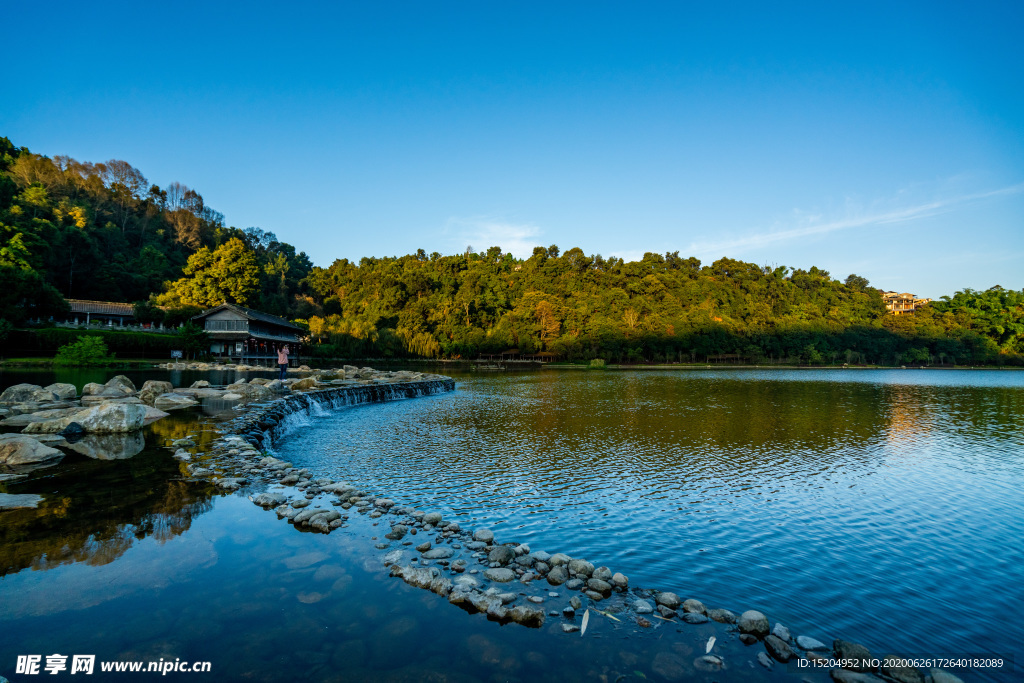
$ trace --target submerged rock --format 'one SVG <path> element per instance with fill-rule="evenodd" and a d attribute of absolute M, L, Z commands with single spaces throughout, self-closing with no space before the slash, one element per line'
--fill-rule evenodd
<path fill-rule="evenodd" d="M 131 458 L 141 452 L 145 446 L 145 441 L 142 430 L 125 433 L 107 433 L 87 434 L 69 444 L 69 449 L 93 459 L 102 460 L 119 460 Z"/>
<path fill-rule="evenodd" d="M 167 411 L 181 409 L 191 407 L 199 404 L 193 397 L 178 393 L 163 393 L 153 400 L 153 406 L 158 409 Z"/>
<path fill-rule="evenodd" d="M 42 496 L 31 494 L 22 494 L 16 495 L 12 494 L 0 493 L 0 511 L 20 509 L 33 509 L 38 507 L 39 503 L 43 500 Z"/>

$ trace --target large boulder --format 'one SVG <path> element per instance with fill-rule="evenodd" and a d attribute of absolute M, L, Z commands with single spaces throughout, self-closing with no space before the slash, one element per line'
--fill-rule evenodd
<path fill-rule="evenodd" d="M 118 391 L 126 395 L 134 395 L 137 391 L 135 386 L 130 379 L 123 375 L 119 375 L 112 378 L 106 382 L 105 386 Z"/>
<path fill-rule="evenodd" d="M 77 407 L 52 409 L 12 416 L 8 417 L 1 423 L 3 427 L 23 427 L 34 422 L 39 422 L 63 417 L 80 411 L 82 407 Z"/>
<path fill-rule="evenodd" d="M 171 382 L 156 380 L 147 380 L 144 384 L 139 392 L 138 396 L 141 401 L 148 405 L 152 405 L 157 397 L 163 394 L 173 392 L 174 388 Z"/>
<path fill-rule="evenodd" d="M 66 400 L 75 399 L 77 396 L 77 389 L 74 384 L 66 383 L 55 383 L 44 387 L 44 390 L 49 391 L 56 395 L 60 400 Z"/>
<path fill-rule="evenodd" d="M 264 386 L 258 384 L 246 383 L 236 383 L 226 387 L 228 392 L 238 394 L 250 400 L 260 400 L 268 398 L 274 393 L 271 390 Z"/>
<path fill-rule="evenodd" d="M 143 404 L 108 401 L 62 418 L 41 422 L 32 423 L 25 428 L 25 433 L 60 433 L 73 423 L 79 424 L 86 433 L 117 433 L 134 431 L 143 428 L 147 414 L 147 408 Z"/>
<path fill-rule="evenodd" d="M 44 389 L 38 385 L 22 383 L 9 387 L 0 394 L 0 404 L 9 404 L 50 402 L 58 400 L 58 397 L 51 391 Z"/>
<path fill-rule="evenodd" d="M 11 466 L 28 465 L 57 460 L 63 457 L 63 453 L 55 448 L 50 447 L 31 437 L 15 434 L 0 435 L 0 464 Z"/>
<path fill-rule="evenodd" d="M 307 378 L 301 379 L 291 384 L 290 388 L 293 390 L 304 390 L 317 388 L 318 384 L 316 378 L 309 377 Z"/>
<path fill-rule="evenodd" d="M 196 400 L 190 396 L 172 392 L 163 394 L 155 398 L 152 406 L 158 409 L 164 411 L 186 408 L 194 406 L 198 404 Z"/>

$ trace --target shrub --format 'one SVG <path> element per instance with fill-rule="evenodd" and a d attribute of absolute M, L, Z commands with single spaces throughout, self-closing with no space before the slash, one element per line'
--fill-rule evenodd
<path fill-rule="evenodd" d="M 59 348 L 53 363 L 58 366 L 93 366 L 107 364 L 113 360 L 114 356 L 108 352 L 107 344 L 99 337 L 89 336 Z"/>

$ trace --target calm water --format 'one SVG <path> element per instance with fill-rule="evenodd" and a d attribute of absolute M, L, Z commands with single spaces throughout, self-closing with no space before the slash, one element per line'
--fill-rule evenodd
<path fill-rule="evenodd" d="M 278 446 L 279 454 L 320 474 L 346 478 L 404 503 L 450 512 L 468 524 L 492 526 L 502 540 L 529 541 L 535 548 L 581 555 L 629 575 L 632 584 L 667 589 L 733 610 L 758 608 L 802 634 L 858 640 L 877 650 L 934 655 L 988 652 L 1020 655 L 1022 634 L 1013 617 L 1023 608 L 1024 372 L 690 372 L 602 372 L 466 375 L 452 394 L 353 408 L 313 419 Z M 0 484 L 0 491 L 44 494 L 41 509 L 0 513 L 0 674 L 12 679 L 16 654 L 93 653 L 100 659 L 181 659 L 213 661 L 216 680 L 524 680 L 673 680 L 679 671 L 699 680 L 733 681 L 778 678 L 750 662 L 759 648 L 744 648 L 719 625 L 656 624 L 642 638 L 624 625 L 595 615 L 586 638 L 562 636 L 558 618 L 538 630 L 498 625 L 387 576 L 374 549 L 375 521 L 355 514 L 350 526 L 328 536 L 300 532 L 248 502 L 255 489 L 224 495 L 205 483 L 188 482 L 166 443 L 191 433 L 202 445 L 214 437 L 211 410 L 178 412 L 146 429 L 144 450 L 127 460 L 95 460 L 71 452 L 58 466 L 33 472 L 27 480 Z M 104 381 L 112 372 L 88 371 L 82 374 L 4 373 L 0 384 Z M 731 668 L 718 674 L 699 674 L 689 665 L 711 634 Z M 964 680 L 1013 680 L 1014 673 L 974 673 Z M 137 382 L 168 377 L 159 372 L 127 373 Z M 198 373 L 173 379 L 177 385 L 212 376 Z"/>
<path fill-rule="evenodd" d="M 758 608 L 805 634 L 855 639 L 880 652 L 947 654 L 1019 652 L 1022 632 L 1001 622 L 1001 616 L 1024 612 L 1024 379 L 1024 373 L 979 371 L 562 372 L 461 378 L 456 394 L 347 410 L 322 418 L 283 441 L 278 453 L 299 465 L 385 491 L 403 503 L 450 512 L 469 524 L 494 527 L 500 539 L 526 541 L 536 549 L 567 552 L 626 573 L 634 584 L 668 589 L 734 610 Z"/>

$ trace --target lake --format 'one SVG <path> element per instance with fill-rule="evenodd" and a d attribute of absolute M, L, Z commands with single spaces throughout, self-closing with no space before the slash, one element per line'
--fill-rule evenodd
<path fill-rule="evenodd" d="M 275 446 L 278 456 L 321 475 L 355 482 L 405 505 L 439 511 L 466 527 L 488 526 L 504 541 L 528 542 L 532 548 L 580 556 L 628 575 L 631 585 L 669 590 L 738 612 L 757 608 L 798 634 L 860 641 L 878 655 L 891 652 L 916 655 L 1017 654 L 1022 634 L 1012 618 L 1023 608 L 1024 556 L 1019 541 L 1024 535 L 1024 373 L 993 371 L 850 370 L 820 371 L 634 371 L 459 374 L 455 393 L 353 407 L 309 419 Z M 149 427 L 145 451 L 125 461 L 72 458 L 6 488 L 10 493 L 44 493 L 44 509 L 0 514 L 4 576 L 0 581 L 0 629 L 20 636 L 0 643 L 0 673 L 9 674 L 15 652 L 93 649 L 110 659 L 122 655 L 187 657 L 222 662 L 217 676 L 262 681 L 299 671 L 315 680 L 356 673 L 371 680 L 470 680 L 608 676 L 672 678 L 669 662 L 693 659 L 711 631 L 687 624 L 670 644 L 661 636 L 638 638 L 609 619 L 596 619 L 585 639 L 492 624 L 448 606 L 444 599 L 388 578 L 373 553 L 373 521 L 361 517 L 329 536 L 298 532 L 246 500 L 185 479 L 164 444 L 187 433 L 212 440 L 214 419 L 196 411 L 176 414 Z M 722 638 L 726 660 L 735 651 L 738 666 L 713 678 L 743 681 L 769 672 L 743 668 L 743 645 Z M 434 653 L 435 629 L 443 627 L 447 651 L 459 653 L 459 665 Z M 1012 672 L 975 671 L 963 680 L 1011 680 Z M 45 377 L 5 374 L 2 381 L 54 381 Z"/>

